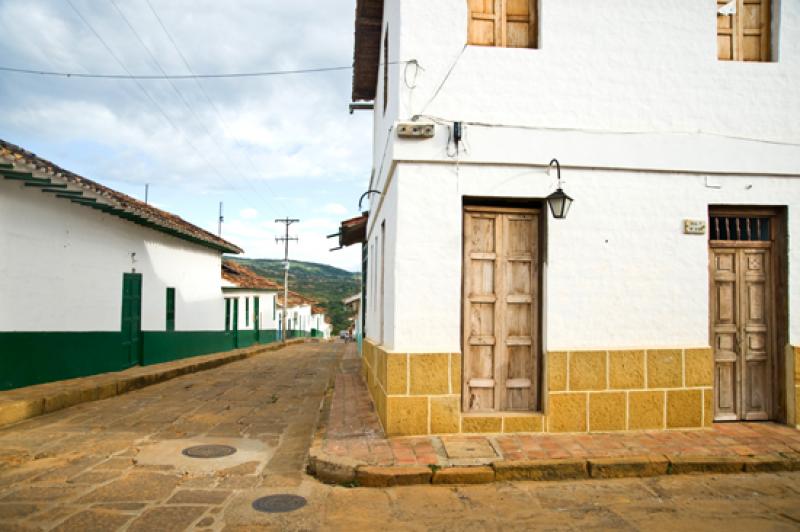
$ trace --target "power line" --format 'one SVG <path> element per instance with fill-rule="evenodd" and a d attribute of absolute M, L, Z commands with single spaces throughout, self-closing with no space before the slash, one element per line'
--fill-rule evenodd
<path fill-rule="evenodd" d="M 180 135 L 182 140 L 197 153 L 214 172 L 226 185 L 237 192 L 243 199 L 247 200 L 236 187 L 226 179 L 222 173 L 209 161 L 203 152 L 192 143 L 158 103 L 147 91 L 138 79 L 131 77 L 137 86 L 153 106 L 172 127 Z M 67 0 L 67 2 L 73 10 L 100 42 L 112 57 L 127 74 L 132 75 L 125 65 L 108 44 L 77 8 L 71 0 Z"/>
<path fill-rule="evenodd" d="M 152 75 L 126 73 L 128 74 L 81 73 L 43 70 L 28 68 L 20 68 L 4 66 L 0 66 L 0 71 L 22 74 L 70 78 L 126 80 L 159 80 L 214 79 L 237 78 L 264 77 L 332 72 L 352 70 L 354 66 L 339 66 L 271 71 L 265 71 L 209 74 L 174 74 Z M 416 60 L 392 62 L 386 64 L 416 64 Z"/>
<path fill-rule="evenodd" d="M 150 0 L 146 0 L 148 7 L 160 26 L 185 66 L 192 75 L 195 83 L 217 116 L 222 127 L 226 134 L 228 134 L 235 144 L 245 156 L 256 175 L 260 174 L 258 168 L 244 147 L 240 144 L 235 135 L 231 134 L 230 129 L 220 110 L 208 94 L 200 80 L 195 73 L 190 64 L 158 13 L 155 9 Z M 265 181 L 264 184 L 265 188 L 271 193 L 276 196 L 278 196 Z"/>
<path fill-rule="evenodd" d="M 171 79 L 167 79 L 170 86 L 186 108 L 192 115 L 196 121 L 203 129 L 211 141 L 216 147 L 238 172 L 240 176 L 260 199 L 266 203 L 270 201 L 263 197 L 257 189 L 244 174 L 236 162 L 232 159 L 221 145 L 215 141 L 212 133 L 182 93 Z M 166 74 L 157 57 L 153 54 L 125 14 L 119 7 L 115 0 L 109 0 L 113 7 L 114 7 L 139 43 L 162 74 Z"/>

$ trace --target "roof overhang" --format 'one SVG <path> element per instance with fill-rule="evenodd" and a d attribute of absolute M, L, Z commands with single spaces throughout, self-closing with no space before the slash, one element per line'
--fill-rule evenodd
<path fill-rule="evenodd" d="M 332 251 L 355 244 L 360 244 L 366 242 L 367 225 L 368 219 L 368 213 L 364 215 L 346 220 L 341 222 L 339 232 L 328 236 L 328 238 L 338 237 L 339 241 L 339 247 L 331 250 Z"/>
<path fill-rule="evenodd" d="M 357 0 L 355 19 L 355 35 L 352 97 L 352 101 L 371 101 L 375 99 L 380 61 L 381 37 L 384 6 L 384 0 Z"/>

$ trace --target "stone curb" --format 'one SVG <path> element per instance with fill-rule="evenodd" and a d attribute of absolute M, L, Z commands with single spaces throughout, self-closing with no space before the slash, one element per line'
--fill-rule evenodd
<path fill-rule="evenodd" d="M 374 466 L 344 457 L 334 457 L 322 452 L 322 438 L 318 438 L 312 447 L 307 468 L 308 473 L 324 483 L 366 487 L 386 487 L 422 484 L 454 485 L 477 484 L 506 481 L 551 481 L 645 477 L 684 474 L 716 474 L 758 472 L 800 471 L 800 453 L 794 454 L 785 453 L 760 456 L 731 457 L 723 456 L 691 456 L 685 455 L 665 456 L 661 455 L 578 459 L 515 461 L 498 461 L 489 466 L 422 467 L 418 466 Z"/>
<path fill-rule="evenodd" d="M 9 398 L 2 398 L 3 392 L 0 392 L 0 428 L 28 419 L 67 408 L 82 403 L 105 399 L 173 379 L 180 376 L 212 369 L 267 352 L 278 350 L 286 346 L 305 342 L 305 339 L 293 339 L 286 342 L 254 346 L 230 352 L 226 355 L 205 355 L 149 366 L 139 366 L 132 368 L 136 374 L 128 375 L 113 373 L 83 377 L 77 379 L 59 382 L 68 389 L 35 393 L 32 389 L 34 397 L 17 399 Z M 25 394 L 25 387 L 7 391 L 15 395 Z M 31 387 L 50 385 L 54 383 L 45 383 Z M 193 360 L 199 357 L 203 360 Z"/>

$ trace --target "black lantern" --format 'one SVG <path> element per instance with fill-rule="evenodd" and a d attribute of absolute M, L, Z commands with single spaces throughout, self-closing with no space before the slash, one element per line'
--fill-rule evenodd
<path fill-rule="evenodd" d="M 565 219 L 573 201 L 573 199 L 564 192 L 561 185 L 560 165 L 557 159 L 553 159 L 550 163 L 551 168 L 555 163 L 557 170 L 557 175 L 558 181 L 557 190 L 548 196 L 546 199 L 549 205 L 554 218 L 559 219 Z"/>

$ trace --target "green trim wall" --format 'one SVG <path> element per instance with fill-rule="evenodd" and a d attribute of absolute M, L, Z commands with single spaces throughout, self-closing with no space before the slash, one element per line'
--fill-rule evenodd
<path fill-rule="evenodd" d="M 123 336 L 121 332 L 0 332 L 0 390 L 6 390 L 43 383 L 123 370 L 132 366 L 128 361 L 128 352 L 123 346 Z M 149 365 L 196 356 L 235 349 L 235 331 L 142 331 L 142 365 Z M 276 342 L 277 330 L 261 330 L 260 342 L 256 341 L 255 330 L 239 330 L 239 347 Z M 300 336 L 288 335 L 293 338 Z"/>
<path fill-rule="evenodd" d="M 121 332 L 0 332 L 0 391 L 35 384 L 121 370 L 130 368 L 127 349 L 123 348 L 123 336 Z"/>

